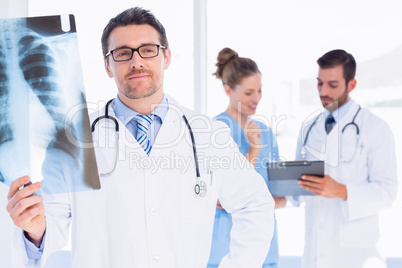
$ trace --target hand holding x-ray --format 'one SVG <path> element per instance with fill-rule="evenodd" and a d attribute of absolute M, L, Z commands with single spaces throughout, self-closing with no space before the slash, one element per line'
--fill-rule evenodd
<path fill-rule="evenodd" d="M 19 227 L 25 231 L 28 239 L 39 248 L 42 241 L 43 236 L 46 229 L 46 223 L 44 213 L 43 197 L 33 193 L 37 191 L 42 187 L 40 181 L 29 185 L 30 179 L 28 176 L 24 176 L 13 181 L 10 186 L 7 199 L 9 200 L 6 208 L 15 225 Z"/>

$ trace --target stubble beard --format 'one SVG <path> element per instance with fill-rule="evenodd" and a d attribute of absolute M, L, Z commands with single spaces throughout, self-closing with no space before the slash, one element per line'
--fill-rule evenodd
<path fill-rule="evenodd" d="M 132 99 L 142 99 L 151 96 L 157 92 L 162 88 L 162 82 L 158 85 L 154 83 L 153 83 L 149 85 L 141 85 L 131 86 L 127 84 L 126 84 L 124 88 L 123 93 L 127 98 Z M 143 86 L 144 87 L 148 87 L 148 88 L 144 90 Z M 163 81 L 163 79 L 160 80 Z"/>
<path fill-rule="evenodd" d="M 324 108 L 331 112 L 335 111 L 336 110 L 342 106 L 346 103 L 349 97 L 348 90 L 348 86 L 346 86 L 344 93 L 331 103 L 326 105 L 323 105 Z"/>
<path fill-rule="evenodd" d="M 144 92 L 139 92 L 135 89 L 130 88 L 132 87 L 126 86 L 125 91 L 124 89 L 123 93 L 127 98 L 132 99 L 140 99 L 145 98 L 151 96 L 156 93 L 159 89 L 159 87 L 155 86 L 150 87 L 149 89 Z"/>
<path fill-rule="evenodd" d="M 130 86 L 128 83 L 124 85 L 124 89 L 122 91 L 125 97 L 129 98 L 130 99 L 142 99 L 151 96 L 157 92 L 160 91 L 158 90 L 162 87 L 163 75 L 159 85 L 155 84 L 157 83 L 152 83 L 152 77 L 154 77 L 153 73 L 149 71 L 143 70 L 133 70 L 128 74 L 126 75 L 126 79 L 135 74 L 140 74 L 145 73 L 150 75 L 151 77 L 150 85 L 142 84 Z M 148 87 L 148 88 L 144 90 L 144 87 Z"/>

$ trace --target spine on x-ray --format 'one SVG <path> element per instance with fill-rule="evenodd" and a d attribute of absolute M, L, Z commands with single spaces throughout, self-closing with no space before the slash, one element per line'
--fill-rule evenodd
<path fill-rule="evenodd" d="M 6 54 L 5 47 L 4 48 L 0 41 L 0 145 L 6 142 L 13 140 L 13 133 L 10 125 L 7 118 L 8 105 L 9 93 L 9 79 L 7 73 L 7 65 L 5 60 Z"/>

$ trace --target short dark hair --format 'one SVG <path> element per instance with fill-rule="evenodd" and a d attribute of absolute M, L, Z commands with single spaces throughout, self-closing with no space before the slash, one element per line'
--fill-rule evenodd
<path fill-rule="evenodd" d="M 109 22 L 104 29 L 101 39 L 102 48 L 103 56 L 105 56 L 108 52 L 109 37 L 111 32 L 116 28 L 131 25 L 149 25 L 153 27 L 159 33 L 161 45 L 167 48 L 169 47 L 165 29 L 156 17 L 148 10 L 138 7 L 127 9 L 122 12 L 115 17 L 111 18 Z"/>
<path fill-rule="evenodd" d="M 321 69 L 326 69 L 336 67 L 340 65 L 342 65 L 343 69 L 343 76 L 345 80 L 346 84 L 351 80 L 355 78 L 356 70 L 356 62 L 353 56 L 349 53 L 343 50 L 339 49 L 335 50 L 333 50 L 326 53 L 316 61 Z"/>

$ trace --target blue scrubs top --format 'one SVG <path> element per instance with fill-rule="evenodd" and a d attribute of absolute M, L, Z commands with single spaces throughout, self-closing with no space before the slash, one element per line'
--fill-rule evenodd
<path fill-rule="evenodd" d="M 220 209 L 216 209 L 211 250 L 208 267 L 216 267 L 225 255 L 229 253 L 230 235 L 232 224 L 232 219 L 230 214 L 225 211 Z M 263 176 L 268 188 L 268 173 L 266 167 L 268 162 L 279 161 L 278 147 L 274 136 L 270 128 L 260 122 L 252 120 L 254 123 L 258 125 L 261 131 L 261 143 L 263 147 L 260 152 L 255 167 L 256 171 Z M 214 118 L 225 123 L 230 127 L 232 138 L 237 144 L 241 153 L 245 156 L 249 150 L 249 145 L 243 130 L 236 120 L 228 114 L 224 112 Z M 264 263 L 264 267 L 277 267 L 279 255 L 278 248 L 278 242 L 276 221 L 275 219 L 274 232 L 271 242 L 270 249 Z"/>

